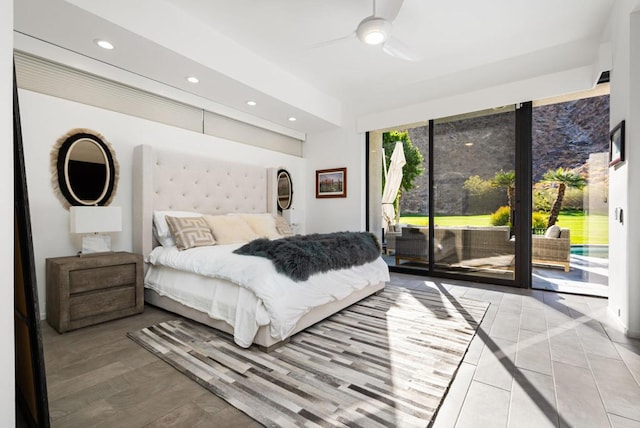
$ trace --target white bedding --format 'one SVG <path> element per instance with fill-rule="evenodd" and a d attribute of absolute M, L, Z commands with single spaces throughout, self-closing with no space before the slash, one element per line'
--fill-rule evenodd
<path fill-rule="evenodd" d="M 246 288 L 240 287 L 227 281 L 178 270 L 158 265 L 149 268 L 145 278 L 145 287 L 154 291 L 158 294 L 169 298 L 183 305 L 207 314 L 213 319 L 225 321 L 229 325 L 234 327 L 235 335 L 235 342 L 241 347 L 249 347 L 259 327 L 269 324 L 270 320 L 264 307 L 254 294 Z"/>
<path fill-rule="evenodd" d="M 180 251 L 175 247 L 156 247 L 148 257 L 148 261 L 153 265 L 158 265 L 232 282 L 249 291 L 256 297 L 254 301 L 243 292 L 236 293 L 238 301 L 243 307 L 240 313 L 230 313 L 220 302 L 212 301 L 207 312 L 212 318 L 223 319 L 234 326 L 235 341 L 241 346 L 246 347 L 250 345 L 257 329 L 264 321 L 262 310 L 266 311 L 270 324 L 271 336 L 282 341 L 291 333 L 299 319 L 312 308 L 346 297 L 354 291 L 369 285 L 389 281 L 388 267 L 382 258 L 360 266 L 313 275 L 305 282 L 296 282 L 284 275 L 277 273 L 271 261 L 261 257 L 234 254 L 233 251 L 243 244 L 232 244 L 201 247 Z M 164 295 L 171 295 L 171 291 L 166 289 L 160 291 L 159 282 L 152 277 L 154 269 L 150 269 L 144 284 Z M 199 296 L 219 294 L 225 301 L 234 297 L 216 287 L 210 291 L 199 290 Z M 188 287 L 181 284 L 172 288 L 181 290 Z M 253 312 L 254 321 L 247 317 L 247 312 Z M 201 289 L 203 285 L 195 285 L 196 289 Z M 185 299 L 179 296 L 176 300 Z"/>

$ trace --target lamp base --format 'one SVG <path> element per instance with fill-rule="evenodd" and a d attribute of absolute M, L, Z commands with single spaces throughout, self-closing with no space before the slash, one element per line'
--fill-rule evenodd
<path fill-rule="evenodd" d="M 111 253 L 111 236 L 107 235 L 93 234 L 95 235 L 87 235 L 82 237 L 82 250 L 80 254 L 82 256 L 94 255 L 98 255 L 102 253 Z"/>

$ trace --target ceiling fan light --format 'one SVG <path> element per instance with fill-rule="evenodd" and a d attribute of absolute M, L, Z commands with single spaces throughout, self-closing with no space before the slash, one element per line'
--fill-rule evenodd
<path fill-rule="evenodd" d="M 383 43 L 388 39 L 391 28 L 391 24 L 383 18 L 372 17 L 368 17 L 359 24 L 356 33 L 358 38 L 364 43 L 372 45 L 378 45 Z"/>
<path fill-rule="evenodd" d="M 385 36 L 382 32 L 378 31 L 372 31 L 365 35 L 365 43 L 372 45 L 377 45 L 385 41 Z"/>

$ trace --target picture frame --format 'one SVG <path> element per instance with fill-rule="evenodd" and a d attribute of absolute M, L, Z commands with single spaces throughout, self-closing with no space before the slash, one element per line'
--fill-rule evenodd
<path fill-rule="evenodd" d="M 625 121 L 623 120 L 611 130 L 610 135 L 609 158 L 609 167 L 613 166 L 625 160 L 624 154 L 625 148 Z"/>
<path fill-rule="evenodd" d="M 330 169 L 316 170 L 316 198 L 345 198 L 347 195 L 347 167 L 335 168 Z"/>

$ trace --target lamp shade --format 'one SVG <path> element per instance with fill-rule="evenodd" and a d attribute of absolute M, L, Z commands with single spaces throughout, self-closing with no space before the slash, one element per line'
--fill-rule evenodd
<path fill-rule="evenodd" d="M 118 232 L 122 230 L 122 216 L 121 207 L 87 206 L 72 206 L 70 209 L 70 232 L 79 234 L 88 233 L 114 232 Z"/>

